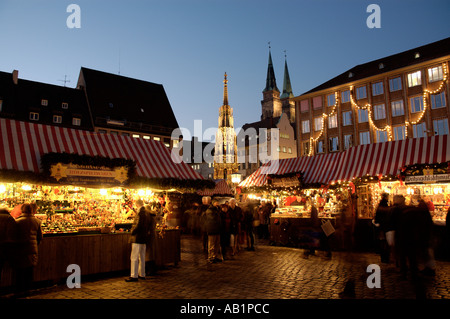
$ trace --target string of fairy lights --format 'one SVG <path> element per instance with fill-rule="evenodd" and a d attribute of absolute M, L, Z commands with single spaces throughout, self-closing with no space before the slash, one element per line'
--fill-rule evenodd
<path fill-rule="evenodd" d="M 415 121 L 405 121 L 405 139 L 408 135 L 408 126 L 412 125 L 416 125 L 420 123 L 424 117 L 425 114 L 428 107 L 427 101 L 429 97 L 429 95 L 433 95 L 441 92 L 443 89 L 448 78 L 447 64 L 443 62 L 442 66 L 443 72 L 443 78 L 440 84 L 437 89 L 433 90 L 429 90 L 428 88 L 424 88 L 422 97 L 423 101 L 423 108 Z M 352 94 L 353 88 L 353 84 L 349 87 L 350 89 L 350 101 L 352 106 L 358 110 L 368 110 L 368 121 L 371 127 L 377 131 L 383 131 L 387 132 L 388 141 L 393 141 L 392 132 L 392 126 L 388 124 L 383 127 L 378 127 L 374 122 L 373 117 L 372 106 L 369 102 L 362 106 L 358 105 L 355 101 Z M 315 153 L 313 152 L 315 143 L 321 138 L 324 132 L 325 125 L 325 119 L 333 116 L 336 112 L 338 105 L 340 105 L 339 100 L 339 96 L 338 92 L 335 92 L 335 102 L 329 114 L 323 113 L 321 121 L 321 129 L 317 137 L 310 137 L 309 153 L 308 156 L 311 156 Z"/>

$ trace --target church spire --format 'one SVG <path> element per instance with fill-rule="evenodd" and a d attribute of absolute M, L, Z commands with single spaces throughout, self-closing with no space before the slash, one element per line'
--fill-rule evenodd
<path fill-rule="evenodd" d="M 284 71 L 283 90 L 282 94 L 280 97 L 281 99 L 286 98 L 290 98 L 294 96 L 292 90 L 292 88 L 289 73 L 287 64 L 286 53 L 285 56 L 285 66 Z"/>
<path fill-rule="evenodd" d="M 278 87 L 277 89 L 275 74 L 273 66 L 270 48 L 270 41 L 269 43 L 269 57 L 267 75 L 266 82 L 266 86 L 263 92 L 272 91 L 272 90 L 275 91 L 279 92 Z"/>
<path fill-rule="evenodd" d="M 224 88 L 223 101 L 223 105 L 228 105 L 228 93 L 227 84 L 228 80 L 227 79 L 227 75 L 225 71 L 224 79 L 223 84 L 224 82 Z"/>

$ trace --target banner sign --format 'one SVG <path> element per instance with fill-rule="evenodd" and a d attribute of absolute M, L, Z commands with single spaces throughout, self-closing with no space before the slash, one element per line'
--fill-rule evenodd
<path fill-rule="evenodd" d="M 405 183 L 425 183 L 446 182 L 450 182 L 450 174 L 431 174 L 429 175 L 422 175 L 406 176 L 405 179 Z"/>
<path fill-rule="evenodd" d="M 300 182 L 299 178 L 296 176 L 292 176 L 290 177 L 272 177 L 271 180 L 271 185 L 277 187 L 286 187 L 299 186 L 301 185 Z"/>
<path fill-rule="evenodd" d="M 50 171 L 53 178 L 55 178 L 57 182 L 62 184 L 85 185 L 98 185 L 121 186 L 128 178 L 128 170 L 125 166 L 111 168 L 99 166 L 94 166 L 56 163 L 58 164 L 51 165 Z"/>

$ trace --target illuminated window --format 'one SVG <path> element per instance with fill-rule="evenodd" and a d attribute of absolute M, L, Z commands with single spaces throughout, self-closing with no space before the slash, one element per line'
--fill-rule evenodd
<path fill-rule="evenodd" d="M 288 153 L 291 154 L 292 154 L 292 149 L 290 146 L 288 149 Z"/>
<path fill-rule="evenodd" d="M 144 135 L 143 138 L 144 139 L 150 139 L 150 136 L 148 136 Z"/>
<path fill-rule="evenodd" d="M 316 152 L 318 153 L 322 153 L 324 152 L 323 141 L 324 140 L 319 140 L 321 141 L 317 141 Z"/>
<path fill-rule="evenodd" d="M 329 140 L 329 151 L 331 152 L 338 151 L 339 149 L 338 137 L 330 137 Z"/>
<path fill-rule="evenodd" d="M 328 117 L 328 127 L 331 128 L 336 128 L 338 126 L 337 119 L 337 114 L 333 114 L 333 115 Z"/>
<path fill-rule="evenodd" d="M 309 110 L 309 105 L 308 100 L 302 100 L 300 103 L 300 109 L 301 113 L 308 112 Z"/>
<path fill-rule="evenodd" d="M 62 104 L 62 108 L 64 109 L 68 109 L 68 103 L 64 102 Z"/>
<path fill-rule="evenodd" d="M 351 135 L 344 135 L 344 150 L 346 150 L 353 146 L 353 136 Z"/>
<path fill-rule="evenodd" d="M 314 127 L 315 131 L 318 131 L 322 130 L 322 117 L 315 117 L 314 120 Z"/>
<path fill-rule="evenodd" d="M 156 137 L 156 135 L 153 139 L 157 141 L 160 141 L 161 140 L 160 137 Z"/>
<path fill-rule="evenodd" d="M 302 122 L 302 133 L 309 133 L 310 131 L 310 124 L 309 120 L 305 120 L 303 121 Z"/>
<path fill-rule="evenodd" d="M 138 134 L 132 134 L 132 137 L 134 138 L 138 138 L 141 136 Z"/>
<path fill-rule="evenodd" d="M 41 100 L 41 105 L 44 106 L 48 106 L 48 100 L 44 99 Z"/>
<path fill-rule="evenodd" d="M 386 117 L 385 105 L 384 104 L 380 104 L 378 105 L 374 105 L 373 109 L 374 115 L 374 119 L 377 120 L 381 119 L 385 119 Z"/>
<path fill-rule="evenodd" d="M 403 100 L 397 100 L 399 101 L 395 101 L 391 102 L 392 117 L 393 116 L 399 116 L 404 115 L 404 113 Z"/>
<path fill-rule="evenodd" d="M 417 86 L 422 84 L 421 81 L 421 71 L 418 71 L 408 74 L 408 86 L 410 87 Z"/>
<path fill-rule="evenodd" d="M 309 142 L 304 142 L 302 143 L 303 147 L 303 155 L 305 155 L 309 154 L 310 150 L 309 148 L 310 148 Z"/>
<path fill-rule="evenodd" d="M 442 66 L 436 66 L 438 67 L 430 68 L 428 70 L 428 74 L 429 82 L 433 82 L 443 80 L 443 73 Z"/>

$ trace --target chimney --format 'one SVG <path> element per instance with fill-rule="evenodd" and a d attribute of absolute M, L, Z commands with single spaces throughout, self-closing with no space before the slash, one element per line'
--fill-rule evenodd
<path fill-rule="evenodd" d="M 14 84 L 17 85 L 18 83 L 18 75 L 19 71 L 18 70 L 14 70 L 12 74 Z"/>

